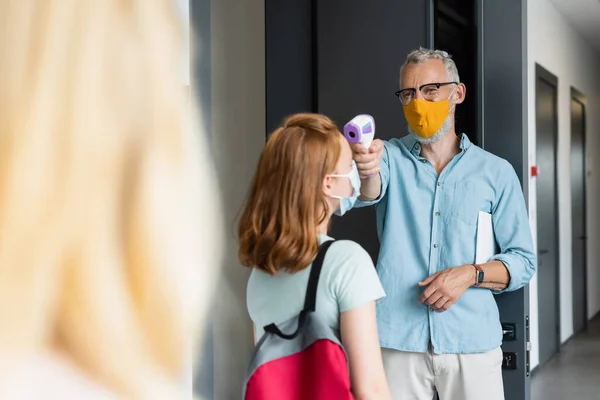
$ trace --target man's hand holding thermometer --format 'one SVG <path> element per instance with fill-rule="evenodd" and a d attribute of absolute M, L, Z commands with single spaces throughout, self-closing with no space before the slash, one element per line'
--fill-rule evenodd
<path fill-rule="evenodd" d="M 361 192 L 360 199 L 364 201 L 374 200 L 378 198 L 381 192 L 380 162 L 384 151 L 384 145 L 382 141 L 378 139 L 374 139 L 375 131 L 375 122 L 373 116 L 366 114 L 362 114 L 355 117 L 344 126 L 343 132 L 350 145 L 353 152 L 353 158 L 357 166 L 358 171 L 361 177 Z"/>
<path fill-rule="evenodd" d="M 350 144 L 360 143 L 364 148 L 368 149 L 373 141 L 375 132 L 375 122 L 373 116 L 366 114 L 362 114 L 355 117 L 344 126 L 343 131 L 344 135 Z"/>

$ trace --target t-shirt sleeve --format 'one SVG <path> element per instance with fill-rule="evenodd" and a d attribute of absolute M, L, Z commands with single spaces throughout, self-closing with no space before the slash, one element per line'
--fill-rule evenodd
<path fill-rule="evenodd" d="M 372 301 L 376 301 L 386 296 L 371 258 L 367 252 L 357 243 L 350 241 L 339 241 L 331 246 L 330 251 L 332 251 L 331 259 L 326 261 L 332 263 L 331 274 L 332 289 L 337 300 L 340 312 L 346 312 Z"/>

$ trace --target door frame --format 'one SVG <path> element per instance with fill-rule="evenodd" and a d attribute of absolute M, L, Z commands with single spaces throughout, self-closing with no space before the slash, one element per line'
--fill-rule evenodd
<path fill-rule="evenodd" d="M 529 208 L 528 196 L 529 188 L 529 156 L 528 125 L 529 108 L 528 93 L 529 66 L 527 60 L 527 1 L 479 0 L 477 14 L 480 62 L 479 74 L 481 143 L 484 149 L 508 161 L 515 170 L 523 190 L 525 202 Z M 516 324 L 517 336 L 515 341 L 503 340 L 502 352 L 516 354 L 517 369 L 502 369 L 505 398 L 513 400 L 530 400 L 530 352 L 529 348 L 530 334 L 529 285 L 516 291 L 506 292 L 495 296 L 499 311 L 501 322 Z M 500 47 L 503 51 L 497 52 Z"/>
<path fill-rule="evenodd" d="M 555 195 L 555 216 L 557 223 L 559 223 L 558 190 L 558 110 L 559 92 L 558 77 L 537 63 L 535 65 L 535 93 L 537 102 L 538 84 L 540 80 L 544 81 L 555 89 L 556 97 L 553 105 L 554 109 L 554 126 L 555 128 L 553 133 L 554 149 L 555 169 L 554 173 Z M 556 284 L 555 293 L 557 294 L 556 311 L 558 329 L 557 342 L 557 353 L 560 353 L 562 344 L 561 339 L 561 325 L 562 321 L 560 309 L 561 304 L 560 281 L 560 246 L 559 227 L 557 227 L 555 238 L 556 258 Z M 536 127 L 536 155 L 537 153 L 537 125 Z M 538 305 L 539 303 L 539 296 L 540 290 L 538 287 Z M 536 228 L 538 219 L 536 215 Z M 535 111 L 537 117 L 537 108 Z M 536 249 L 538 250 L 536 242 Z"/>
<path fill-rule="evenodd" d="M 582 92 L 578 91 L 575 87 L 571 86 L 570 96 L 570 100 L 574 100 L 580 103 L 583 107 L 583 114 L 582 118 L 583 132 L 583 194 L 584 203 L 583 214 L 583 219 L 584 235 L 587 239 L 588 228 L 587 219 L 588 212 L 587 191 L 587 110 L 587 102 L 586 97 Z M 589 322 L 588 311 L 588 287 L 587 283 L 588 275 L 588 259 L 587 255 L 588 245 L 586 239 L 585 246 L 585 251 L 583 255 L 584 268 L 583 269 L 585 286 L 584 284 L 584 329 L 588 327 Z M 570 121 L 572 121 L 572 115 L 570 112 Z M 572 139 L 572 129 L 571 131 L 571 141 Z"/>

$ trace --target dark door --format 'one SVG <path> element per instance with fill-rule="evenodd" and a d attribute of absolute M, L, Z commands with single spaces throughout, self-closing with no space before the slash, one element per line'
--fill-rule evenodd
<path fill-rule="evenodd" d="M 317 80 L 317 109 L 330 117 L 341 126 L 356 115 L 362 113 L 372 114 L 376 121 L 376 138 L 385 139 L 407 135 L 406 125 L 401 106 L 394 94 L 399 89 L 399 69 L 409 51 L 426 45 L 427 39 L 425 25 L 428 10 L 425 1 L 403 1 L 391 0 L 377 1 L 349 0 L 317 1 Z M 342 218 L 334 218 L 330 234 L 338 239 L 350 239 L 358 242 L 377 260 L 379 243 L 376 233 L 376 221 L 374 207 L 353 210 Z"/>
<path fill-rule="evenodd" d="M 575 334 L 586 327 L 587 317 L 586 262 L 586 225 L 585 221 L 586 215 L 585 177 L 586 173 L 585 164 L 585 105 L 583 96 L 573 90 L 571 102 L 571 186 L 572 208 L 572 271 L 573 293 L 573 323 Z"/>
<path fill-rule="evenodd" d="M 540 366 L 549 360 L 559 349 L 559 296 L 558 273 L 558 237 L 556 166 L 557 112 L 557 78 L 537 65 L 536 74 L 536 135 L 537 161 L 539 172 L 537 180 L 537 209 L 538 255 L 538 293 L 540 348 Z"/>

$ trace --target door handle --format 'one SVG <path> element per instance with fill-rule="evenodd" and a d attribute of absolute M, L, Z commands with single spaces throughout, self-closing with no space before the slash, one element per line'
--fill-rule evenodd
<path fill-rule="evenodd" d="M 543 249 L 544 250 L 540 250 L 539 249 L 538 254 L 542 255 L 543 254 L 548 254 L 549 252 L 549 250 Z"/>

